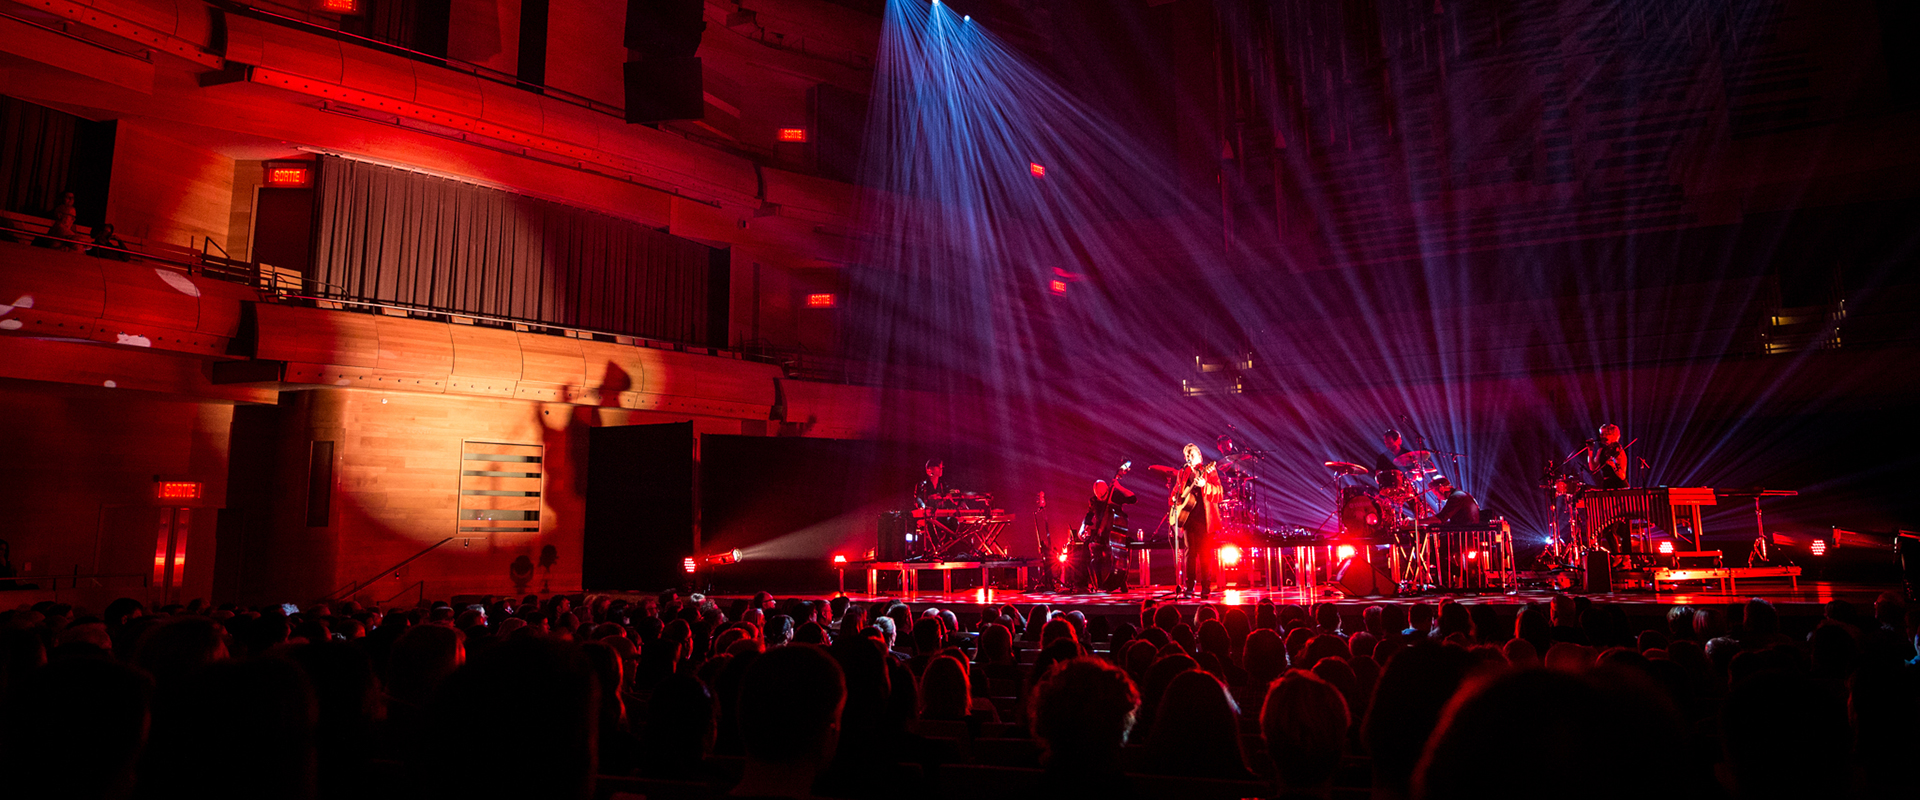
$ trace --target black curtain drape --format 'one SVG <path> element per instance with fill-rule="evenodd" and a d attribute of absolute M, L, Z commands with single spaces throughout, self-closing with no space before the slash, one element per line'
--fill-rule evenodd
<path fill-rule="evenodd" d="M 20 213 L 46 215 L 58 204 L 59 194 L 67 189 L 76 141 L 76 117 L 63 112 L 0 95 L 0 194 L 0 207 Z"/>
<path fill-rule="evenodd" d="M 388 302 L 702 344 L 708 341 L 712 248 L 628 220 L 466 183 L 335 157 L 322 157 L 316 190 L 313 279 L 326 283 L 328 292 L 350 299 Z"/>

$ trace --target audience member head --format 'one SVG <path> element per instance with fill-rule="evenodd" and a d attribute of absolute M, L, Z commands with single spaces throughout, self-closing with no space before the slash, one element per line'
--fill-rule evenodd
<path fill-rule="evenodd" d="M 646 704 L 641 746 L 643 756 L 648 762 L 647 771 L 656 774 L 663 772 L 684 772 L 688 765 L 697 763 L 708 754 L 714 743 L 716 708 L 712 695 L 704 684 L 686 673 L 665 676 L 654 688 Z"/>
<path fill-rule="evenodd" d="M 848 700 L 846 679 L 836 659 L 812 646 L 797 645 L 776 649 L 757 659 L 746 675 L 737 703 L 749 769 L 735 792 L 746 795 L 808 797 L 813 779 L 834 757 L 840 742 L 840 722 Z"/>
<path fill-rule="evenodd" d="M 424 708 L 435 689 L 465 661 L 463 637 L 453 629 L 431 625 L 420 625 L 408 629 L 394 643 L 388 658 L 387 686 L 389 695 L 394 701 L 417 708 Z"/>
<path fill-rule="evenodd" d="M 1678 766 L 1683 763 L 1660 747 L 1619 747 L 1622 742 L 1670 742 L 1684 739 L 1679 717 L 1654 685 L 1636 672 L 1597 671 L 1581 674 L 1542 670 L 1517 670 L 1496 675 L 1468 686 L 1451 701 L 1423 756 L 1416 776 L 1416 798 L 1528 798 L 1540 796 L 1541 787 L 1579 782 L 1572 794 L 1584 797 L 1620 797 L 1644 794 L 1654 786 L 1661 795 L 1686 796 L 1701 793 L 1703 773 L 1688 774 Z M 1530 742 L 1525 758 L 1505 759 L 1499 779 L 1491 781 L 1486 769 L 1488 742 Z M 1544 719 L 1537 712 L 1549 706 L 1558 710 Z"/>
<path fill-rule="evenodd" d="M 1329 784 L 1340 761 L 1351 722 L 1348 705 L 1338 689 L 1313 673 L 1292 669 L 1270 684 L 1262 708 L 1259 725 L 1281 786 L 1286 792 L 1306 792 Z"/>
<path fill-rule="evenodd" d="M 1423 641 L 1399 650 L 1384 667 L 1363 726 L 1363 738 L 1372 754 L 1375 786 L 1394 796 L 1405 796 L 1424 745 L 1439 720 L 1441 712 L 1467 674 L 1473 660 L 1466 651 Z"/>
<path fill-rule="evenodd" d="M 1012 663 L 1012 631 L 1004 625 L 991 623 L 984 626 L 978 635 L 977 661 L 983 665 L 1006 664 Z"/>
<path fill-rule="evenodd" d="M 1265 686 L 1278 677 L 1287 669 L 1285 646 L 1278 633 L 1268 628 L 1259 628 L 1248 635 L 1244 649 L 1244 666 L 1247 672 L 1248 684 L 1256 687 Z"/>
<path fill-rule="evenodd" d="M 552 638 L 523 637 L 507 640 L 484 650 L 447 677 L 429 703 L 421 769 L 435 777 L 427 783 L 436 794 L 447 798 L 524 797 L 589 798 L 597 762 L 599 713 L 598 678 L 577 644 Z M 489 760 L 486 769 L 474 769 L 468 757 L 473 734 L 483 731 L 523 731 L 539 733 L 517 739 L 512 758 Z"/>
<path fill-rule="evenodd" d="M 138 670 L 106 658 L 73 658 L 60 660 L 17 678 L 0 709 L 0 774 L 6 774 L 9 796 L 28 798 L 121 798 L 130 796 L 134 788 L 136 762 L 148 738 L 152 681 Z"/>
<path fill-rule="evenodd" d="M 1035 737 L 1040 741 L 1047 769 L 1066 774 L 1097 774 L 1118 771 L 1118 755 L 1142 700 L 1127 673 L 1098 658 L 1080 657 L 1059 665 L 1038 682 L 1031 697 L 1029 715 Z"/>
<path fill-rule="evenodd" d="M 151 744 L 141 765 L 140 794 L 158 797 L 239 798 L 278 797 L 302 798 L 315 796 L 316 768 L 315 742 L 316 702 L 308 679 L 291 660 L 257 657 L 245 660 L 214 662 L 177 677 L 172 683 L 160 686 L 155 697 Z M 209 780 L 205 756 L 219 753 L 219 780 Z"/>
<path fill-rule="evenodd" d="M 1157 774 L 1224 779 L 1248 779 L 1249 775 L 1239 745 L 1238 710 L 1226 688 L 1214 675 L 1198 670 L 1187 670 L 1174 677 L 1159 700 L 1145 746 L 1146 771 Z"/>
<path fill-rule="evenodd" d="M 1319 634 L 1311 637 L 1294 663 L 1295 668 L 1310 669 L 1322 658 L 1336 657 L 1349 660 L 1352 655 L 1345 640 L 1336 635 L 1328 634 Z"/>
<path fill-rule="evenodd" d="M 932 659 L 927 665 L 921 681 L 919 697 L 921 718 L 937 720 L 963 720 L 971 713 L 971 694 L 968 668 L 961 660 L 951 655 L 941 655 Z"/>

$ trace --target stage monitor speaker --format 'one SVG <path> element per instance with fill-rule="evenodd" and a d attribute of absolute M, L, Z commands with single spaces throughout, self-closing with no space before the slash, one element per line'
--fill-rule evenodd
<path fill-rule="evenodd" d="M 1361 547 L 1362 554 L 1348 560 L 1335 579 L 1338 588 L 1349 597 L 1375 597 L 1392 598 L 1397 596 L 1398 586 L 1385 564 L 1373 564 L 1364 553 L 1372 548 Z"/>
<path fill-rule="evenodd" d="M 625 85 L 625 120 L 629 123 L 651 123 L 675 120 L 701 119 L 704 115 L 704 99 L 700 58 L 650 58 L 639 61 L 628 62 L 623 65 Z"/>
<path fill-rule="evenodd" d="M 682 567 L 682 558 L 701 556 L 694 551 L 693 524 L 693 423 L 670 423 L 588 428 L 587 480 L 583 518 L 582 583 L 585 591 L 658 590 L 678 585 L 688 578 Z"/>
<path fill-rule="evenodd" d="M 1597 549 L 1588 551 L 1586 558 L 1585 592 L 1612 592 L 1612 579 L 1611 556 L 1606 552 Z"/>
<path fill-rule="evenodd" d="M 887 511 L 879 514 L 877 547 L 875 551 L 877 560 L 884 562 L 901 561 L 908 557 L 908 543 L 906 537 L 909 532 L 913 530 L 911 516 L 905 512 L 895 511 Z"/>

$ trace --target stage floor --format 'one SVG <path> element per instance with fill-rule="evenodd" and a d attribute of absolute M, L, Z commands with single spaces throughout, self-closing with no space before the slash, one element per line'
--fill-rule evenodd
<path fill-rule="evenodd" d="M 1750 579 L 1739 582 L 1737 593 L 1723 593 L 1698 587 L 1686 587 L 1684 591 L 1583 593 L 1569 592 L 1598 602 L 1625 605 L 1640 615 L 1678 605 L 1739 605 L 1756 596 L 1772 602 L 1784 612 L 1803 617 L 1822 614 L 1821 606 L 1832 600 L 1846 600 L 1868 614 L 1876 597 L 1883 591 L 1902 591 L 1899 585 L 1800 580 L 1797 589 L 1784 579 Z M 1183 606 L 1198 606 L 1201 601 L 1173 596 L 1172 587 L 1139 587 L 1125 593 L 1091 593 L 1027 592 L 997 589 L 970 589 L 948 593 L 932 592 L 867 594 L 850 592 L 849 597 L 855 603 L 870 603 L 882 600 L 903 600 L 918 609 L 930 606 L 949 608 L 962 615 L 988 605 L 1012 604 L 1023 607 L 1044 603 L 1056 610 L 1081 610 L 1085 613 L 1118 614 L 1136 611 L 1146 599 Z M 1435 603 L 1446 597 L 1465 603 L 1515 607 L 1533 602 L 1547 603 L 1556 593 L 1542 590 L 1496 593 L 1437 592 L 1392 598 L 1348 597 L 1328 588 L 1315 594 L 1287 587 L 1274 590 L 1260 589 L 1217 591 L 1209 602 L 1218 605 L 1253 606 L 1263 599 L 1290 604 L 1331 603 L 1354 611 L 1372 605 Z M 714 599 L 726 602 L 751 596 L 720 593 Z M 808 599 L 828 599 L 835 593 L 788 595 Z M 623 593 L 603 593 L 620 598 Z"/>

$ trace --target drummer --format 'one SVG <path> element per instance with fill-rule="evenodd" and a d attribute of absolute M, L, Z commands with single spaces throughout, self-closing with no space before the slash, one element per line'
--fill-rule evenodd
<path fill-rule="evenodd" d="M 1389 429 L 1382 433 L 1382 440 L 1386 449 L 1376 455 L 1375 473 L 1379 474 L 1402 468 L 1396 464 L 1396 460 L 1412 450 L 1403 444 L 1402 436 L 1397 430 Z"/>

